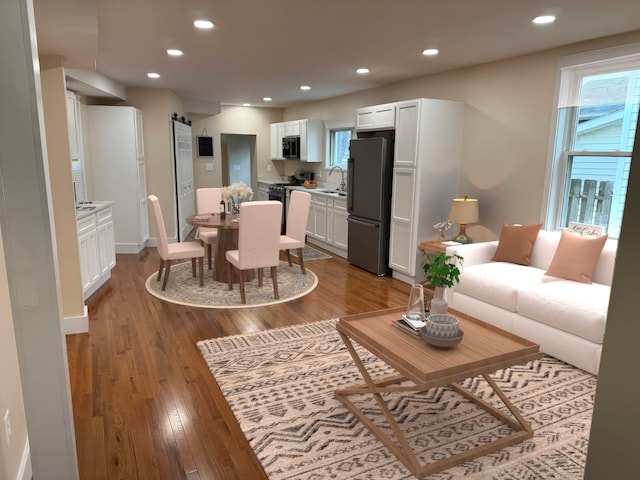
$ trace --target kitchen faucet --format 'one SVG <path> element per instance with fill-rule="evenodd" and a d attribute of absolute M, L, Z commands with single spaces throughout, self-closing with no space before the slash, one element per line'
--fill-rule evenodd
<path fill-rule="evenodd" d="M 344 170 L 341 166 L 337 165 L 335 165 L 330 169 L 329 174 L 330 175 L 336 168 L 340 170 L 342 176 L 340 185 L 339 190 L 344 191 L 346 191 L 346 186 L 344 178 L 344 174 L 345 174 Z"/>

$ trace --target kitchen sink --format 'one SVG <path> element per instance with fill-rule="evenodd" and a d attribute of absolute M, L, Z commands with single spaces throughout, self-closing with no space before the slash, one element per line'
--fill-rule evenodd
<path fill-rule="evenodd" d="M 347 196 L 347 192 L 336 190 L 319 190 L 320 193 L 324 193 L 334 195 L 343 197 Z"/>

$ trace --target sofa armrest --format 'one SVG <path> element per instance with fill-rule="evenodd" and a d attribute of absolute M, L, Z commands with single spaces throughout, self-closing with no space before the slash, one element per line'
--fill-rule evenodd
<path fill-rule="evenodd" d="M 447 255 L 457 254 L 463 257 L 463 267 L 471 266 L 484 263 L 488 263 L 495 253 L 499 241 L 494 241 L 466 244 L 462 244 L 458 246 L 451 246 L 447 247 L 446 252 Z"/>

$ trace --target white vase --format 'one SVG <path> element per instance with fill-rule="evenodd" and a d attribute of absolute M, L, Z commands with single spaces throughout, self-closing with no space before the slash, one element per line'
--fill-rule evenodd
<path fill-rule="evenodd" d="M 430 314 L 443 314 L 447 313 L 448 303 L 445 298 L 445 287 L 435 287 L 435 291 L 434 296 L 431 301 Z"/>

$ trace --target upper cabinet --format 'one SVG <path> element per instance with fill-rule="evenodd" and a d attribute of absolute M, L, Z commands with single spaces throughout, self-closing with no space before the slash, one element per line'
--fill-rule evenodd
<path fill-rule="evenodd" d="M 282 149 L 282 141 L 285 136 L 300 136 L 300 161 L 305 162 L 321 162 L 323 157 L 324 122 L 322 120 L 308 119 L 299 120 L 270 124 L 270 133 L 271 147 L 270 152 L 272 160 L 284 160 Z"/>
<path fill-rule="evenodd" d="M 300 161 L 307 162 L 322 162 L 323 141 L 324 127 L 322 120 L 299 120 L 300 150 Z"/>
<path fill-rule="evenodd" d="M 270 125 L 271 142 L 271 159 L 283 159 L 282 144 L 282 140 L 285 135 L 285 125 L 284 121 L 279 123 L 275 123 Z"/>
<path fill-rule="evenodd" d="M 396 113 L 396 103 L 391 103 L 389 104 L 385 104 L 360 108 L 356 112 L 356 131 L 376 130 L 395 129 Z"/>

